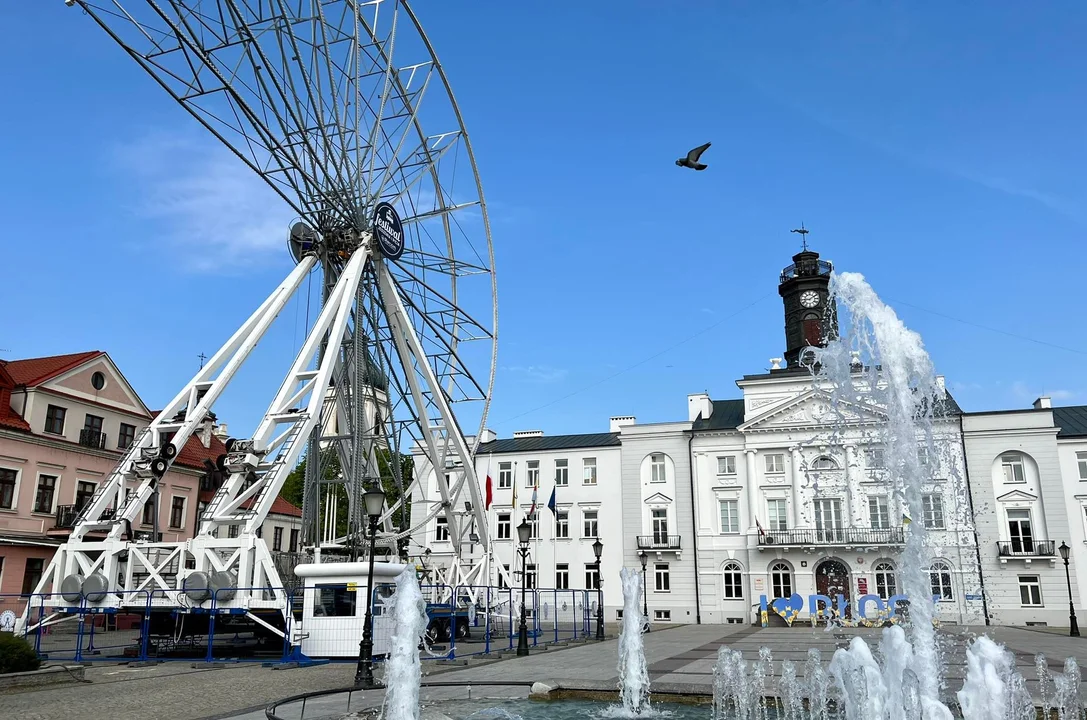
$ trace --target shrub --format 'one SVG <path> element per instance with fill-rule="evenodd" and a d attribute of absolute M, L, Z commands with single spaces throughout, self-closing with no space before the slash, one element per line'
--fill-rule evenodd
<path fill-rule="evenodd" d="M 0 633 L 0 674 L 20 672 L 35 670 L 40 667 L 41 662 L 31 645 L 21 638 L 9 633 Z"/>

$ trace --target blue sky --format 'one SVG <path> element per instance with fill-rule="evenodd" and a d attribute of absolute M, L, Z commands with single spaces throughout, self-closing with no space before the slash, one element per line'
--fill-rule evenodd
<path fill-rule="evenodd" d="M 922 338 L 961 404 L 969 410 L 1022 407 L 1045 391 L 1059 404 L 1087 403 L 1082 270 L 1087 218 L 1087 96 L 1082 91 L 1087 73 L 1087 9 L 1068 3 L 881 3 L 879 8 L 853 3 L 443 3 L 421 0 L 414 5 L 449 75 L 475 149 L 492 216 L 499 289 L 501 342 L 490 425 L 502 435 L 524 428 L 556 433 L 603 431 L 609 415 L 635 414 L 641 422 L 682 419 L 689 391 L 737 398 L 736 378 L 763 371 L 784 348 L 777 274 L 799 247 L 789 230 L 805 222 L 812 246 L 842 269 L 861 272 Z M 8 359 L 91 349 L 107 350 L 150 406 L 161 406 L 269 292 L 291 267 L 282 244 L 289 213 L 232 161 L 86 16 L 55 0 L 14 4 L 0 30 L 5 109 L 0 118 L 0 212 L 5 224 L 0 356 Z M 292 304 L 217 411 L 240 435 L 256 424 L 297 347 L 304 308 Z M 707 172 L 682 171 L 672 162 L 688 148 L 710 140 Z"/>

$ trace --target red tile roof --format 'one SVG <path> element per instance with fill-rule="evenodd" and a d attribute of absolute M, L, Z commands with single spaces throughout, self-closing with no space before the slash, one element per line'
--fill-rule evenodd
<path fill-rule="evenodd" d="M 0 362 L 0 427 L 29 432 L 31 427 L 10 404 L 11 391 L 16 384 L 6 369 L 6 363 Z"/>
<path fill-rule="evenodd" d="M 7 415 L 0 415 L 0 427 L 30 432 L 31 428 L 29 424 L 20 416 L 14 410 L 10 410 Z"/>
<path fill-rule="evenodd" d="M 289 516 L 298 518 L 302 518 L 302 509 L 289 502 L 281 497 L 276 497 L 269 512 L 271 514 Z M 201 502 L 210 502 L 216 491 L 208 490 L 201 490 L 198 497 Z M 251 504 L 251 500 L 243 503 L 243 507 L 249 508 Z"/>
<path fill-rule="evenodd" d="M 106 355 L 103 351 L 97 351 L 86 352 L 9 361 L 0 361 L 17 385 L 32 387 L 42 383 L 99 356 Z"/>

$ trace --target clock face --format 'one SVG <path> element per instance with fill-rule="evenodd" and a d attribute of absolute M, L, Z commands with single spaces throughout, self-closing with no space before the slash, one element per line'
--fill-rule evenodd
<path fill-rule="evenodd" d="M 803 306 L 809 308 L 813 308 L 819 304 L 819 296 L 817 292 L 811 290 L 803 292 L 800 296 L 800 301 Z"/>

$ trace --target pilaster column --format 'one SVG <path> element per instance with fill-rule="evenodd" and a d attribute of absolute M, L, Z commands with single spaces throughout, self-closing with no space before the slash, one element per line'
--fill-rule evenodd
<path fill-rule="evenodd" d="M 756 460 L 757 450 L 751 449 L 745 450 L 746 462 L 747 498 L 748 533 L 757 533 L 757 528 L 755 523 L 758 504 L 758 480 L 756 464 Z"/>
<path fill-rule="evenodd" d="M 857 519 L 855 513 L 855 477 L 856 455 L 856 446 L 848 443 L 845 447 L 845 454 L 846 458 L 845 467 L 846 503 L 846 509 L 847 527 L 854 527 L 857 523 Z"/>
<path fill-rule="evenodd" d="M 792 497 L 792 503 L 791 524 L 793 529 L 801 527 L 801 511 L 803 500 L 801 495 L 802 481 L 803 480 L 801 463 L 802 459 L 799 444 L 790 448 L 792 467 L 791 479 Z"/>

